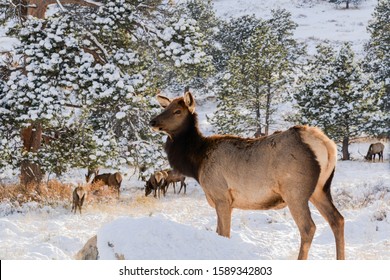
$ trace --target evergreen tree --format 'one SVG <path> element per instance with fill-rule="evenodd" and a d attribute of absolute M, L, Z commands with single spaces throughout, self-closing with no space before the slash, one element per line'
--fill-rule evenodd
<path fill-rule="evenodd" d="M 185 10 L 186 8 L 187 13 L 191 18 L 196 20 L 200 29 L 207 40 L 214 37 L 217 28 L 220 21 L 216 16 L 214 10 L 213 5 L 211 0 L 190 0 L 186 2 Z"/>
<path fill-rule="evenodd" d="M 204 86 L 208 78 L 214 71 L 212 63 L 211 47 L 207 38 L 213 33 L 212 27 L 215 23 L 212 11 L 205 8 L 210 7 L 211 2 L 207 2 L 199 0 L 184 3 L 166 11 L 169 16 L 166 20 L 163 25 L 159 26 L 160 31 L 157 35 L 158 64 L 154 66 L 162 74 L 157 77 L 162 87 L 166 87 L 176 83 L 180 88 L 181 93 L 184 88 L 200 88 Z M 206 28 L 210 24 L 211 26 Z"/>
<path fill-rule="evenodd" d="M 140 1 L 124 0 L 102 1 L 102 5 L 81 19 L 69 15 L 62 10 L 52 17 L 45 19 L 30 18 L 14 29 L 12 34 L 20 39 L 20 45 L 16 48 L 14 57 L 20 61 L 20 67 L 11 70 L 8 79 L 0 82 L 0 144 L 0 165 L 11 164 L 15 167 L 21 165 L 24 161 L 32 162 L 37 169 L 60 174 L 72 167 L 93 167 L 97 165 L 114 168 L 124 164 L 137 166 L 147 173 L 164 165 L 165 161 L 161 151 L 161 137 L 151 135 L 148 123 L 152 115 L 156 114 L 157 108 L 152 100 L 158 86 L 151 72 L 160 54 L 167 64 L 181 63 L 179 69 L 188 67 L 190 70 L 204 62 L 205 55 L 201 48 L 202 44 L 195 22 L 191 19 L 170 17 L 178 14 L 165 12 L 165 8 L 158 6 L 161 1 L 151 0 Z M 37 140 L 32 149 L 22 149 L 24 140 L 20 136 L 20 131 L 33 135 Z M 144 45 L 153 43 L 154 47 L 145 49 Z"/>
<path fill-rule="evenodd" d="M 232 18 L 228 21 L 220 21 L 218 31 L 215 37 L 215 42 L 219 47 L 215 49 L 213 57 L 214 61 L 214 64 L 219 71 L 224 71 L 226 67 L 231 56 L 235 53 L 241 54 L 245 46 L 246 42 L 253 33 L 256 28 L 261 24 L 261 20 L 256 18 L 254 15 L 250 16 L 246 15 L 241 17 L 236 18 Z"/>
<path fill-rule="evenodd" d="M 371 37 L 365 48 L 367 53 L 364 62 L 364 69 L 370 76 L 373 81 L 370 88 L 375 98 L 375 105 L 380 109 L 381 114 L 377 119 L 373 121 L 371 129 L 373 135 L 382 135 L 386 134 L 390 138 L 390 77 L 390 24 L 389 20 L 390 16 L 390 1 L 379 0 L 373 14 L 373 17 L 368 26 L 368 32 L 370 33 Z"/>
<path fill-rule="evenodd" d="M 367 131 L 367 123 L 371 121 L 372 116 L 376 109 L 373 105 L 373 98 L 366 90 L 368 82 L 364 77 L 359 66 L 355 61 L 354 54 L 349 43 L 345 43 L 336 54 L 329 45 L 321 45 L 316 48 L 318 53 L 310 63 L 304 76 L 299 79 L 297 91 L 294 96 L 299 108 L 299 119 L 301 123 L 317 126 L 321 127 L 331 138 L 338 142 L 343 142 L 342 148 L 343 160 L 349 160 L 350 156 L 348 148 L 352 137 L 358 136 Z"/>
<path fill-rule="evenodd" d="M 286 89 L 292 82 L 297 60 L 303 50 L 292 37 L 292 33 L 297 25 L 291 21 L 290 14 L 284 10 L 277 10 L 272 12 L 273 16 L 270 20 L 261 22 L 253 31 L 240 49 L 234 52 L 228 63 L 228 71 L 224 78 L 224 85 L 219 95 L 219 103 L 216 114 L 212 120 L 220 133 L 229 133 L 233 132 L 251 136 L 257 131 L 268 133 L 277 104 L 283 100 Z M 239 125 L 245 123 L 246 127 Z M 233 109 L 232 105 L 238 107 Z"/>
<path fill-rule="evenodd" d="M 340 5 L 345 4 L 345 8 L 348 9 L 350 8 L 350 4 L 355 5 L 353 6 L 357 7 L 361 4 L 362 0 L 331 0 L 328 2 L 334 3 L 339 6 L 342 6 Z"/>

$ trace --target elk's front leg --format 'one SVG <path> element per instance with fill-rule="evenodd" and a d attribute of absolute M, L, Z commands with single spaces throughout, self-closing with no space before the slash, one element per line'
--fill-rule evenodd
<path fill-rule="evenodd" d="M 222 202 L 220 201 L 215 203 L 217 215 L 217 233 L 222 236 L 230 238 L 231 223 L 232 209 L 232 208 L 229 202 Z"/>

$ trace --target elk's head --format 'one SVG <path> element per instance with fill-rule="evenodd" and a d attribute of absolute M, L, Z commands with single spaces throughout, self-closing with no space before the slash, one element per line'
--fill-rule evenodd
<path fill-rule="evenodd" d="M 93 174 L 96 177 L 98 175 L 99 171 L 96 167 L 95 169 L 88 169 L 88 171 L 86 175 L 85 173 L 86 182 L 89 183 L 89 182 L 92 177 Z"/>
<path fill-rule="evenodd" d="M 151 180 L 150 179 L 146 182 L 145 187 L 145 196 L 148 196 L 153 190 L 154 189 L 151 183 Z"/>
<path fill-rule="evenodd" d="M 192 117 L 195 113 L 195 100 L 190 92 L 186 92 L 183 97 L 176 98 L 172 100 L 166 97 L 161 95 L 157 95 L 157 99 L 160 104 L 165 110 L 150 121 L 150 125 L 154 131 L 163 132 L 169 135 L 171 138 L 187 128 L 188 124 Z"/>

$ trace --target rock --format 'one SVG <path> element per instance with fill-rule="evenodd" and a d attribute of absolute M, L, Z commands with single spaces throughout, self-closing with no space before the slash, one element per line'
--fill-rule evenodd
<path fill-rule="evenodd" d="M 99 258 L 99 254 L 97 246 L 97 235 L 93 236 L 95 237 L 90 238 L 81 250 L 75 255 L 75 259 L 78 260 L 98 260 Z"/>

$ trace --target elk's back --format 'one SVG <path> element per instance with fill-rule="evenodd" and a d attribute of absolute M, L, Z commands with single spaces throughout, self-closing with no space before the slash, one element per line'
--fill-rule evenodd
<path fill-rule="evenodd" d="M 229 136 L 218 136 L 208 139 L 216 142 L 205 161 L 201 169 L 199 181 L 205 192 L 209 202 L 214 199 L 229 199 L 234 208 L 249 209 L 261 209 L 278 208 L 285 205 L 282 197 L 283 193 L 292 191 L 299 192 L 310 197 L 316 187 L 320 174 L 321 167 L 316 155 L 308 143 L 303 140 L 303 129 L 298 127 L 260 139 L 245 139 Z"/>

